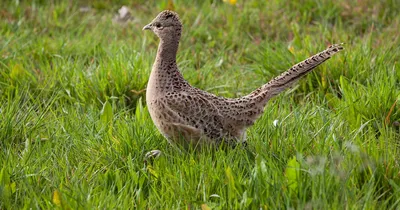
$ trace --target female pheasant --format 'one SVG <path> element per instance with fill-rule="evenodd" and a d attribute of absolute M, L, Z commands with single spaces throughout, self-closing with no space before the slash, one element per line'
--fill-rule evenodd
<path fill-rule="evenodd" d="M 147 86 L 146 99 L 149 112 L 154 123 L 159 130 L 170 142 L 185 145 L 219 144 L 223 141 L 233 144 L 245 142 L 246 128 L 254 124 L 263 112 L 265 106 L 269 99 L 286 89 L 305 75 L 343 49 L 341 44 L 331 46 L 325 50 L 295 65 L 288 70 L 264 85 L 245 96 L 237 98 L 228 98 L 220 97 L 191 86 L 183 77 L 177 66 L 176 57 L 182 30 L 182 25 L 177 13 L 168 10 L 162 12 L 149 24 L 145 26 L 142 30 L 151 30 L 159 37 L 160 41 L 156 57 Z"/>

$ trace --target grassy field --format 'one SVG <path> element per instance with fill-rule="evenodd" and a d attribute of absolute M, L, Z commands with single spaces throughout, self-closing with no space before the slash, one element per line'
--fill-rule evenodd
<path fill-rule="evenodd" d="M 400 209 L 400 33 L 400 9 L 398 0 L 373 1 L 321 0 L 284 1 L 280 0 L 199 1 L 174 0 L 171 5 L 164 1 L 149 2 L 145 1 L 26 1 L 8 0 L 0 4 L 0 209 L 247 209 Z M 225 97 L 235 97 L 247 94 L 296 63 L 334 43 L 346 42 L 345 50 L 319 67 L 290 90 L 283 93 L 269 102 L 264 114 L 248 132 L 248 148 L 243 148 L 181 152 L 167 142 L 155 128 L 145 106 L 145 88 L 156 52 L 158 41 L 154 34 L 140 30 L 162 10 L 173 7 L 180 14 L 184 27 L 177 63 L 185 78 L 194 86 Z M 131 9 L 132 19 L 123 25 L 111 20 L 123 4 Z M 147 164 L 143 161 L 145 153 L 153 149 L 163 150 L 163 156 Z"/>

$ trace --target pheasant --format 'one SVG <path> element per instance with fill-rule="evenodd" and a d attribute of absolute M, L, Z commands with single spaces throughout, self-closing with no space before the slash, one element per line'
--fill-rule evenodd
<path fill-rule="evenodd" d="M 230 144 L 244 143 L 246 139 L 246 128 L 252 125 L 261 115 L 268 100 L 288 88 L 302 77 L 343 49 L 342 44 L 332 45 L 325 50 L 295 65 L 288 70 L 247 95 L 239 98 L 224 98 L 204 91 L 192 86 L 184 79 L 177 66 L 176 57 L 182 30 L 182 24 L 177 13 L 167 10 L 161 12 L 152 22 L 145 26 L 142 30 L 150 30 L 156 34 L 160 40 L 156 57 L 149 79 L 146 92 L 146 101 L 151 118 L 158 129 L 167 139 L 171 143 L 186 146 L 190 145 L 219 144 L 223 142 Z"/>

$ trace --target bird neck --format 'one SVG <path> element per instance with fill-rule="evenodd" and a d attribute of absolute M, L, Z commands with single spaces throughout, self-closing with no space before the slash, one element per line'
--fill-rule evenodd
<path fill-rule="evenodd" d="M 176 63 L 176 56 L 179 44 L 179 40 L 172 38 L 168 38 L 170 39 L 161 39 L 158 47 L 157 56 L 157 61 L 159 61 L 163 63 Z"/>
<path fill-rule="evenodd" d="M 176 61 L 176 56 L 179 43 L 179 39 L 168 39 L 170 40 L 161 39 L 159 45 L 158 49 L 155 64 L 154 62 L 151 78 L 157 78 L 161 77 L 166 84 L 158 84 L 161 86 L 166 85 L 170 85 L 170 80 L 178 81 L 185 84 L 182 74 L 179 72 Z M 158 82 L 161 83 L 163 82 Z"/>

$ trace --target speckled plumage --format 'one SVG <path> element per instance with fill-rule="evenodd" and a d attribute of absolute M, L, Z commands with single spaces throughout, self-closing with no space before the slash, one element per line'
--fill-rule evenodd
<path fill-rule="evenodd" d="M 142 28 L 151 30 L 160 38 L 160 42 L 157 53 L 156 59 L 152 69 L 147 88 L 146 97 L 147 104 L 151 117 L 159 131 L 172 143 L 187 144 L 219 143 L 224 140 L 229 143 L 237 143 L 245 141 L 246 128 L 252 125 L 259 117 L 263 113 L 264 107 L 270 98 L 278 94 L 289 87 L 303 76 L 338 52 L 344 48 L 340 45 L 332 45 L 327 49 L 299 63 L 261 87 L 257 89 L 248 95 L 238 98 L 223 98 L 191 86 L 182 76 L 176 64 L 176 55 L 181 34 L 182 25 L 177 14 L 171 11 L 163 11 L 149 24 Z"/>

